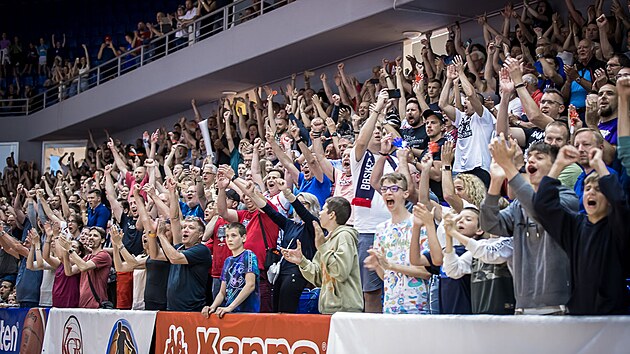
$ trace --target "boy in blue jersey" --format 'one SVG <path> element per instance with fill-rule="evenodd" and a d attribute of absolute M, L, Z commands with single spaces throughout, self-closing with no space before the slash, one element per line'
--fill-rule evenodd
<path fill-rule="evenodd" d="M 226 313 L 233 312 L 260 312 L 260 302 L 258 292 L 258 282 L 259 272 L 257 258 L 253 252 L 244 248 L 244 244 L 246 239 L 246 227 L 239 223 L 235 222 L 228 225 L 226 229 L 226 242 L 228 247 L 232 252 L 232 256 L 226 259 L 221 277 L 221 288 L 214 301 L 211 306 L 205 306 L 202 310 L 202 315 L 207 318 L 214 312 L 221 319 Z"/>

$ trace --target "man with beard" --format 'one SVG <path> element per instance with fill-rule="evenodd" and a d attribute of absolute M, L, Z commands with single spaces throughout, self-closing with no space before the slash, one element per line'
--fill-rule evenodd
<path fill-rule="evenodd" d="M 110 137 L 110 140 L 107 144 L 114 158 L 115 163 L 119 171 L 123 174 L 125 181 L 126 185 L 130 188 L 130 195 L 133 195 L 133 190 L 137 187 L 142 188 L 148 181 L 148 175 L 144 166 L 140 166 L 136 167 L 132 173 L 128 170 L 127 165 L 119 153 L 115 146 L 114 142 Z M 140 193 L 146 201 L 146 193 L 142 192 Z M 146 163 L 150 164 L 153 160 L 147 159 Z"/>
<path fill-rule="evenodd" d="M 586 123 L 589 128 L 599 131 L 604 138 L 604 160 L 610 165 L 615 158 L 617 141 L 617 121 L 618 111 L 617 113 L 618 103 L 617 91 L 616 86 L 610 84 L 605 84 L 598 90 L 597 111 L 589 109 L 587 105 Z"/>
<path fill-rule="evenodd" d="M 440 201 L 444 201 L 443 197 L 441 179 L 442 181 L 441 162 L 441 149 L 446 140 L 443 136 L 442 129 L 444 125 L 444 118 L 441 114 L 431 110 L 427 110 L 423 112 L 427 135 L 429 140 L 427 148 L 421 153 L 420 160 L 427 154 L 431 154 L 433 161 L 433 165 L 430 171 L 430 179 L 429 183 L 430 189 L 438 198 Z M 415 165 L 420 172 L 419 164 Z"/>
<path fill-rule="evenodd" d="M 112 164 L 105 167 L 105 184 L 106 196 L 111 207 L 113 216 L 116 222 L 121 228 L 123 232 L 122 242 L 127 251 L 135 256 L 143 253 L 142 235 L 143 225 L 138 219 L 138 209 L 134 198 L 129 199 L 129 202 L 118 200 L 111 174 L 113 168 Z M 133 304 L 133 272 L 117 272 L 116 281 L 116 308 L 123 309 L 131 309 Z"/>
<path fill-rule="evenodd" d="M 277 225 L 267 215 L 259 209 L 249 196 L 243 195 L 243 201 L 247 209 L 245 210 L 232 210 L 227 207 L 226 189 L 236 177 L 233 170 L 227 165 L 221 165 L 219 168 L 219 177 L 217 181 L 217 185 L 219 190 L 217 200 L 217 210 L 220 216 L 228 222 L 238 222 L 244 225 L 247 231 L 245 244 L 245 248 L 253 251 L 257 258 L 260 271 L 259 293 L 260 297 L 261 311 L 267 313 L 272 312 L 272 288 L 271 284 L 268 280 L 264 265 L 266 260 L 266 250 L 276 248 L 279 230 Z M 243 178 L 243 185 L 247 184 Z M 276 207 L 270 204 L 275 209 Z"/>
<path fill-rule="evenodd" d="M 108 300 L 107 291 L 107 281 L 112 263 L 112 259 L 108 252 L 102 249 L 106 239 L 106 233 L 104 229 L 99 227 L 91 227 L 89 233 L 86 246 L 91 252 L 82 259 L 74 250 L 70 241 L 63 237 L 59 237 L 56 249 L 62 253 L 62 258 L 64 269 L 66 276 L 70 276 L 81 273 L 79 295 L 79 307 L 97 309 L 103 301 Z"/>
<path fill-rule="evenodd" d="M 164 261 L 169 261 L 171 265 L 168 279 L 167 292 L 167 311 L 183 311 L 198 312 L 205 306 L 206 300 L 207 275 L 212 263 L 210 250 L 200 242 L 204 232 L 205 226 L 201 218 L 189 216 L 182 222 L 181 237 L 182 243 L 171 245 L 166 233 L 165 220 L 159 220 L 157 236 L 159 243 L 155 249 L 157 254 L 151 256 L 151 258 Z M 156 242 L 156 235 L 149 233 L 149 242 Z M 172 239 L 179 239 L 175 234 Z"/>
<path fill-rule="evenodd" d="M 418 100 L 410 99 L 406 105 L 406 111 L 405 118 L 410 127 L 411 128 L 402 129 L 401 132 L 402 139 L 407 143 L 409 147 L 415 150 L 413 153 L 419 155 L 421 150 L 427 147 L 427 137 L 426 128 L 424 124 L 424 121 Z"/>

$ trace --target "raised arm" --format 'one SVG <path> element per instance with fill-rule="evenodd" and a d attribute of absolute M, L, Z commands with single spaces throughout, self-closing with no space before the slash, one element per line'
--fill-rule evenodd
<path fill-rule="evenodd" d="M 225 190 L 228 186 L 230 182 L 220 171 L 217 181 L 218 195 L 216 204 L 219 215 L 229 222 L 238 222 L 239 218 L 238 213 L 234 210 L 227 208 L 227 204 Z M 232 168 L 228 166 L 224 168 Z"/>
<path fill-rule="evenodd" d="M 355 143 L 354 150 L 355 148 L 355 155 L 358 162 L 361 159 L 368 147 L 369 143 L 372 138 L 373 134 L 378 118 L 382 111 L 384 107 L 386 102 L 389 98 L 387 91 L 388 90 L 382 89 L 378 96 L 376 105 L 374 109 L 370 111 L 370 114 L 368 118 L 361 129 Z"/>
<path fill-rule="evenodd" d="M 122 215 L 123 209 L 121 203 L 118 201 L 116 192 L 111 174 L 113 167 L 112 165 L 107 165 L 105 168 L 105 187 L 106 197 L 110 205 L 112 213 L 117 222 L 120 222 Z M 137 185 L 136 189 L 139 187 Z"/>
<path fill-rule="evenodd" d="M 452 105 L 452 101 L 450 99 L 450 91 L 453 84 L 453 80 L 459 77 L 455 67 L 456 66 L 450 65 L 447 68 L 446 80 L 442 89 L 439 99 L 438 105 L 442 111 L 446 114 L 451 121 L 456 121 L 456 108 Z M 455 97 L 456 101 L 460 97 Z"/>

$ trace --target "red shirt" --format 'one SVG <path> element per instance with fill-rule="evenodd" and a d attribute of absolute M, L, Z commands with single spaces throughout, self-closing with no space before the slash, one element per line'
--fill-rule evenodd
<path fill-rule="evenodd" d="M 531 94 L 531 96 L 537 105 L 538 106 L 540 106 L 540 102 L 542 98 L 543 94 L 543 92 L 539 89 L 536 90 L 536 91 Z"/>
<path fill-rule="evenodd" d="M 100 308 L 91 290 L 88 279 L 88 273 L 96 292 L 102 301 L 108 300 L 107 293 L 107 282 L 112 262 L 111 256 L 106 251 L 102 250 L 95 255 L 91 254 L 84 257 L 85 262 L 91 260 L 96 265 L 95 269 L 85 272 L 81 272 L 80 287 L 80 292 L 79 307 L 84 308 Z"/>
<path fill-rule="evenodd" d="M 228 224 L 230 224 L 220 217 L 217 220 L 211 237 L 205 245 L 212 251 L 212 266 L 210 270 L 210 275 L 214 278 L 220 278 L 225 260 L 233 254 L 227 246 L 225 240 L 226 234 L 225 229 Z"/>
<path fill-rule="evenodd" d="M 136 182 L 132 172 L 128 171 L 127 172 L 125 176 L 125 182 L 126 184 L 129 188 L 129 195 L 128 199 L 134 198 L 133 197 L 134 188 L 136 188 L 138 183 Z M 142 188 L 148 181 L 148 173 L 146 173 L 138 188 L 140 188 L 140 192 L 139 193 L 143 198 L 146 202 L 147 198 L 146 192 L 143 191 Z"/>
<path fill-rule="evenodd" d="M 264 241 L 262 237 L 262 231 L 260 227 L 260 219 L 265 231 L 267 243 L 270 248 L 276 248 L 279 230 L 277 225 L 263 212 L 257 210 L 253 212 L 246 210 L 238 210 L 239 222 L 246 226 L 247 232 L 247 236 L 244 248 L 253 251 L 257 258 L 259 269 L 264 269 L 264 264 L 266 257 L 266 250 Z M 278 210 L 273 204 L 268 203 L 274 210 Z"/>

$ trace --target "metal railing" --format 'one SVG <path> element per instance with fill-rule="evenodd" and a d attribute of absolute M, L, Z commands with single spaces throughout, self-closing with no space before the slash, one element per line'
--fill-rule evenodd
<path fill-rule="evenodd" d="M 183 28 L 177 28 L 142 45 L 118 56 L 91 69 L 87 72 L 51 86 L 41 93 L 29 99 L 0 100 L 0 117 L 28 115 L 37 112 L 125 74 L 137 68 L 151 63 L 184 48 L 241 24 L 291 2 L 291 0 L 279 0 L 269 4 L 264 1 L 239 0 L 199 18 L 193 23 Z"/>

